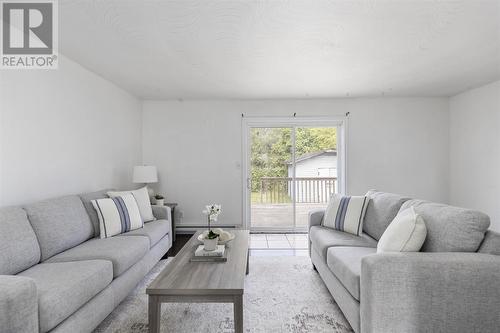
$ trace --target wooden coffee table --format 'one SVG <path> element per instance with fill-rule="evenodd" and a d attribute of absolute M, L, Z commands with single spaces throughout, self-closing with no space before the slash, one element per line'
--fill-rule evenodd
<path fill-rule="evenodd" d="M 167 267 L 162 271 L 146 290 L 149 298 L 149 332 L 160 332 L 161 303 L 233 303 L 235 333 L 243 333 L 243 299 L 245 274 L 248 274 L 248 254 L 249 230 L 230 230 L 236 236 L 234 240 L 228 243 L 226 247 L 227 255 L 227 262 L 190 262 L 189 260 L 193 255 L 196 248 L 200 243 L 197 238 L 201 231 L 197 232 L 186 244 Z"/>

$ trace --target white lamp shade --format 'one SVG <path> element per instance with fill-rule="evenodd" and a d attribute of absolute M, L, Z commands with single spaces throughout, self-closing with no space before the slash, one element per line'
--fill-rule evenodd
<path fill-rule="evenodd" d="M 157 170 L 156 166 L 136 166 L 134 167 L 133 176 L 133 182 L 136 183 L 154 183 L 158 182 L 157 171 Z"/>

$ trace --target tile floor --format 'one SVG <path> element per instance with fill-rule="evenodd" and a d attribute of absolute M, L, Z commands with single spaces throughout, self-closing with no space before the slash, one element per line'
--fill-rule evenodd
<path fill-rule="evenodd" d="M 309 256 L 307 234 L 250 234 L 250 256 Z M 177 234 L 176 240 L 172 247 L 164 257 L 165 258 L 175 256 L 182 248 L 192 236 L 191 234 Z"/>
<path fill-rule="evenodd" d="M 308 257 L 310 252 L 306 249 L 250 249 L 249 252 L 250 256 L 303 256 Z"/>
<path fill-rule="evenodd" d="M 307 250 L 308 246 L 308 238 L 307 234 L 250 234 L 250 249 L 255 250 L 273 249 L 274 250 L 288 250 L 292 249 L 299 250 Z"/>

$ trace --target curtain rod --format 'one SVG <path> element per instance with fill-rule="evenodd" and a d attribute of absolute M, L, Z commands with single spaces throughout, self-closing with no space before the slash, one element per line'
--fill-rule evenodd
<path fill-rule="evenodd" d="M 347 118 L 350 114 L 350 112 L 346 112 L 345 115 Z M 295 111 L 293 114 L 293 117 L 296 117 L 297 113 Z M 244 113 L 241 113 L 241 117 L 243 118 L 245 117 Z"/>

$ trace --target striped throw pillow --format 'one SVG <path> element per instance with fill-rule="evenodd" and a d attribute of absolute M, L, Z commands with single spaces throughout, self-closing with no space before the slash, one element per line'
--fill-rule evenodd
<path fill-rule="evenodd" d="M 133 195 L 131 194 L 125 194 L 125 195 L 109 198 L 99 199 L 91 201 L 98 215 L 100 226 L 100 238 L 106 238 L 143 227 L 143 223 L 137 203 Z"/>
<path fill-rule="evenodd" d="M 322 225 L 326 227 L 360 236 L 362 232 L 362 226 L 369 198 L 365 196 L 343 196 L 335 194 L 331 198 L 325 213 Z"/>
<path fill-rule="evenodd" d="M 153 215 L 150 199 L 147 186 L 145 186 L 139 189 L 128 191 L 108 191 L 107 193 L 109 197 L 114 198 L 112 197 L 122 196 L 126 194 L 132 194 L 136 200 L 143 222 L 149 222 L 155 220 L 155 218 Z"/>

